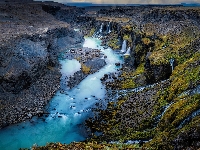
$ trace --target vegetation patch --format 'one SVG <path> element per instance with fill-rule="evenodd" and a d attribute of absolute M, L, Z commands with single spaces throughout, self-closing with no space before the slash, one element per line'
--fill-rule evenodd
<path fill-rule="evenodd" d="M 89 33 L 88 36 L 88 37 L 92 37 L 95 32 L 95 28 L 92 28 Z"/>
<path fill-rule="evenodd" d="M 112 48 L 113 50 L 117 50 L 118 49 L 119 51 L 120 47 L 120 46 L 118 38 L 118 34 L 114 33 L 111 33 L 110 36 L 110 40 L 108 42 L 108 46 Z"/>
<path fill-rule="evenodd" d="M 139 86 L 136 82 L 135 80 L 137 76 L 143 73 L 144 73 L 144 64 L 145 63 L 141 64 L 137 67 L 135 71 L 126 72 L 126 71 L 122 73 L 123 74 L 119 77 L 122 78 L 122 81 L 119 82 L 120 88 L 121 89 L 129 89 L 134 88 L 138 86 Z"/>
<path fill-rule="evenodd" d="M 191 57 L 192 57 L 192 51 L 188 52 L 188 48 L 192 48 L 188 45 L 191 45 L 195 40 L 199 38 L 200 33 L 197 27 L 187 27 L 179 34 L 171 34 L 158 37 L 161 39 L 159 40 L 155 40 L 155 46 L 149 58 L 151 62 L 151 64 L 159 65 L 162 64 L 169 64 L 169 59 L 174 58 L 177 62 L 179 64 L 183 63 L 185 60 Z"/>
<path fill-rule="evenodd" d="M 104 142 L 105 143 L 98 143 L 94 141 L 92 142 L 75 142 L 68 144 L 54 143 L 50 143 L 45 146 L 38 147 L 33 145 L 32 150 L 110 150 L 108 149 L 112 150 L 127 149 L 135 149 L 139 147 L 138 144 L 131 144 L 115 143 L 112 144 Z M 22 149 L 20 150 L 24 150 L 26 149 Z"/>
<path fill-rule="evenodd" d="M 131 19 L 124 17 L 119 18 L 121 17 L 97 17 L 96 20 L 103 21 L 110 21 L 119 23 L 120 22 L 124 22 L 125 23 L 129 21 Z"/>
<path fill-rule="evenodd" d="M 172 73 L 171 78 L 170 76 L 171 84 L 168 89 L 167 88 L 162 96 L 162 99 L 166 99 L 169 103 L 170 102 L 183 92 L 192 87 L 198 86 L 196 85 L 199 84 L 200 76 L 200 62 L 199 57 L 200 59 L 200 53 L 197 52 L 193 57 L 186 61 L 182 64 L 177 66 Z"/>
<path fill-rule="evenodd" d="M 93 109 L 94 113 L 94 118 L 89 118 L 85 123 L 87 127 L 89 127 L 92 133 L 92 138 L 87 141 L 74 143 L 67 145 L 59 143 L 51 143 L 43 147 L 33 147 L 33 149 L 48 149 L 46 148 L 55 149 L 134 149 L 138 148 L 145 149 L 165 149 L 169 150 L 174 149 L 173 142 L 179 136 L 183 133 L 187 134 L 193 129 L 197 129 L 199 132 L 200 116 L 198 115 L 193 117 L 187 122 L 183 122 L 193 113 L 200 109 L 200 93 L 187 93 L 188 90 L 192 91 L 195 88 L 200 84 L 200 63 L 199 42 L 200 34 L 199 29 L 195 25 L 189 26 L 185 26 L 183 25 L 179 32 L 166 32 L 166 34 L 154 33 L 157 30 L 158 24 L 151 22 L 144 23 L 144 26 L 140 30 L 130 23 L 125 24 L 130 20 L 127 18 L 99 17 L 95 20 L 106 21 L 123 22 L 119 35 L 116 30 L 110 33 L 106 42 L 108 46 L 115 50 L 121 48 L 120 40 L 127 40 L 127 47 L 135 46 L 134 52 L 136 62 L 135 69 L 130 70 L 122 69 L 122 74 L 118 77 L 113 84 L 117 90 L 127 90 L 128 92 L 117 99 L 108 103 L 106 109 L 99 108 Z M 170 65 L 169 60 L 174 58 L 174 69 L 169 79 L 164 82 L 149 86 L 142 91 L 137 92 L 129 92 L 134 88 L 145 85 L 145 78 L 144 78 L 146 58 L 147 54 L 149 54 L 150 65 L 156 66 L 163 65 Z M 104 141 L 118 141 L 124 143 L 128 140 L 150 140 L 141 147 L 137 144 L 132 145 L 115 143 L 111 144 Z M 87 75 L 90 71 L 90 67 L 89 67 L 82 63 L 81 66 L 82 71 Z M 87 36 L 92 36 L 96 30 L 93 27 Z M 176 10 L 169 7 L 168 10 L 172 9 L 172 14 L 176 16 Z M 167 15 L 166 11 L 162 11 L 163 15 Z M 101 133 L 99 137 L 95 133 Z M 135 37 L 135 43 L 132 42 Z M 173 25 L 176 25 L 176 21 Z"/>
<path fill-rule="evenodd" d="M 87 66 L 83 63 L 81 63 L 81 68 L 84 74 L 89 74 L 91 68 Z"/>

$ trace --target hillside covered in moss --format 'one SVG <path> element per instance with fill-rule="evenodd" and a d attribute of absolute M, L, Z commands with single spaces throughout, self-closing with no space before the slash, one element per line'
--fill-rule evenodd
<path fill-rule="evenodd" d="M 48 25 L 51 29 L 53 33 L 40 33 L 43 37 L 29 35 L 36 42 L 42 38 L 46 47 L 43 49 L 48 49 L 50 54 L 53 48 L 61 47 L 59 43 L 50 44 L 54 41 L 67 37 L 68 43 L 72 42 L 76 44 L 81 43 L 83 39 L 82 35 L 89 37 L 93 36 L 102 40 L 102 46 L 107 47 L 111 47 L 115 52 L 121 53 L 123 42 L 126 42 L 126 49 L 130 49 L 130 53 L 126 55 L 122 55 L 124 62 L 121 67 L 117 76 L 112 76 L 112 81 L 105 79 L 110 75 L 105 75 L 102 81 L 110 94 L 106 108 L 100 106 L 93 109 L 93 116 L 85 120 L 84 124 L 90 134 L 88 139 L 82 142 L 75 142 L 70 144 L 58 143 L 50 143 L 45 146 L 40 147 L 36 145 L 32 147 L 33 150 L 60 149 L 147 149 L 169 150 L 174 149 L 180 150 L 185 149 L 196 149 L 200 148 L 200 19 L 200 7 L 168 6 L 109 7 L 91 8 L 79 8 L 49 3 L 43 3 L 41 4 L 34 4 L 35 8 L 39 5 L 44 16 L 48 15 L 54 22 L 58 22 L 54 25 L 44 22 L 38 32 Z M 42 66 L 58 66 L 55 56 L 49 54 L 48 61 Z M 81 63 L 82 72 L 86 75 L 90 73 L 93 68 Z M 80 29 L 80 32 L 70 31 L 70 37 L 67 36 L 69 31 L 65 23 L 75 29 Z M 73 34 L 78 38 L 72 41 Z M 59 32 L 64 32 L 62 37 Z M 55 61 L 54 65 L 50 61 Z M 25 6 L 19 5 L 20 8 Z M 28 23 L 23 26 L 28 26 Z M 61 26 L 65 27 L 58 29 Z M 20 33 L 22 32 L 20 27 Z"/>
<path fill-rule="evenodd" d="M 87 119 L 85 123 L 92 133 L 90 139 L 85 143 L 79 143 L 83 149 L 120 149 L 118 144 L 112 144 L 109 142 L 117 141 L 126 144 L 122 149 L 181 149 L 196 149 L 200 148 L 200 87 L 200 23 L 198 18 L 200 18 L 200 8 L 196 7 L 166 6 L 148 6 L 150 7 L 142 6 L 138 7 L 131 7 L 103 8 L 93 13 L 89 10 L 85 9 L 85 15 L 75 16 L 74 26 L 78 25 L 86 36 L 91 36 L 97 34 L 102 24 L 102 34 L 101 32 L 102 45 L 108 46 L 117 51 L 121 49 L 124 39 L 131 50 L 130 55 L 124 57 L 125 62 L 120 71 L 120 75 L 112 82 L 105 82 L 107 88 L 115 93 L 119 94 L 118 98 L 109 102 L 106 109 L 98 108 L 93 111 L 97 116 Z M 70 18 L 60 18 L 61 12 L 57 11 L 55 15 L 56 17 L 68 22 Z M 139 139 L 139 143 L 132 144 L 128 144 L 128 141 L 133 141 Z M 108 33 L 108 24 L 112 32 Z M 51 144 L 43 148 L 51 147 Z M 73 145 L 69 144 L 66 149 Z"/>

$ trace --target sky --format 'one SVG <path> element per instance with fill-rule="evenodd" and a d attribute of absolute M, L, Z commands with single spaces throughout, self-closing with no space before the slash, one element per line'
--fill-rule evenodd
<path fill-rule="evenodd" d="M 200 0 L 51 0 L 53 1 L 62 3 L 77 2 L 86 2 L 98 4 L 173 4 L 188 3 L 200 3 Z"/>

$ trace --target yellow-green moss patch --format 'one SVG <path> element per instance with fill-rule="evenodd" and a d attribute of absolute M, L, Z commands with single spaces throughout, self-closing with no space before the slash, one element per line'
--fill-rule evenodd
<path fill-rule="evenodd" d="M 91 68 L 82 63 L 81 64 L 81 68 L 84 74 L 89 74 Z"/>

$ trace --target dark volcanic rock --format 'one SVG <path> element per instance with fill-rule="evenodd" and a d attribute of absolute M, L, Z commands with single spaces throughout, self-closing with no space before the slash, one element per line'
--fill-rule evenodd
<path fill-rule="evenodd" d="M 159 89 L 163 89 L 169 86 L 169 81 L 165 81 L 165 82 L 158 83 L 154 85 L 153 86 L 138 92 L 134 92 L 130 94 L 129 95 L 128 100 L 125 101 L 121 106 L 119 111 L 117 115 L 118 116 L 117 120 L 120 122 L 122 130 L 127 128 L 129 127 L 133 128 L 137 128 L 141 123 L 143 121 L 147 118 L 151 116 L 153 112 L 155 104 L 158 102 L 156 101 L 155 101 L 154 97 Z"/>
<path fill-rule="evenodd" d="M 172 72 L 171 67 L 169 64 L 153 65 L 150 64 L 150 59 L 149 61 L 148 56 L 151 54 L 149 53 L 148 53 L 146 58 L 145 65 L 145 73 L 146 81 L 149 85 L 150 84 L 164 80 L 168 79 L 170 76 Z"/>
<path fill-rule="evenodd" d="M 200 128 L 198 124 L 196 128 L 191 128 L 190 130 L 180 133 L 175 139 L 172 143 L 174 147 L 175 150 L 190 149 L 196 149 L 200 148 Z"/>
<path fill-rule="evenodd" d="M 84 39 L 80 33 L 76 32 L 67 24 L 63 22 L 60 22 L 42 10 L 42 5 L 39 3 L 10 3 L 6 4 L 2 3 L 0 6 L 0 12 L 13 17 L 10 20 L 0 21 L 1 26 L 0 29 L 1 36 L 0 41 L 0 114 L 0 128 L 6 125 L 19 122 L 38 114 L 36 113 L 43 109 L 43 108 L 54 94 L 59 87 L 60 73 L 58 69 L 59 65 L 57 57 L 60 52 L 66 49 L 66 47 L 71 47 L 80 46 Z"/>

